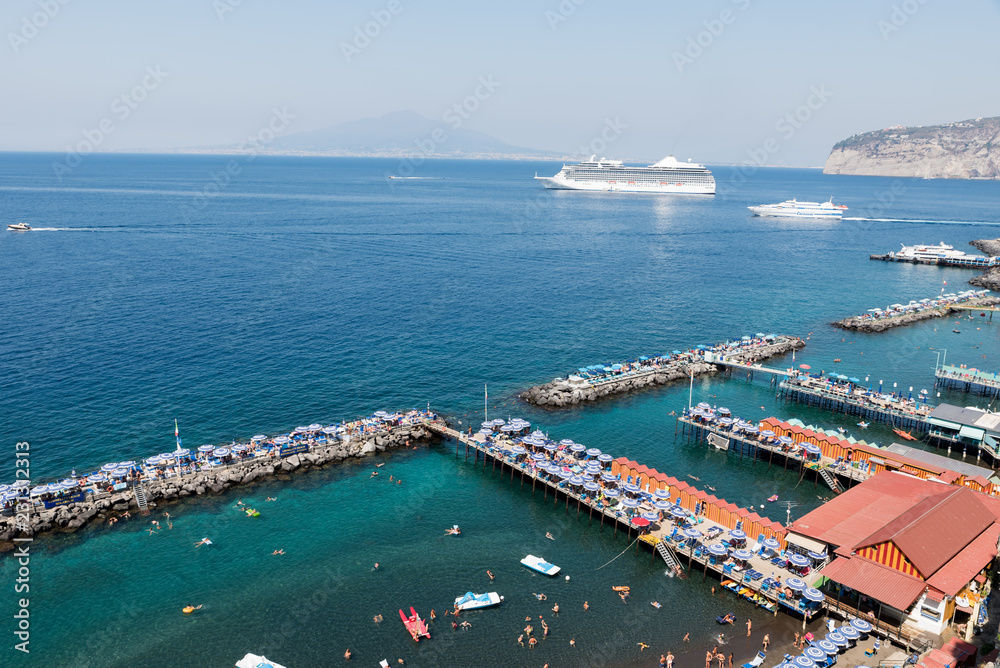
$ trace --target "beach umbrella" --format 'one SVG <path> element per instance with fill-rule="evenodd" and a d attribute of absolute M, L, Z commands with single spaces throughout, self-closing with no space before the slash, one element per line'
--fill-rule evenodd
<path fill-rule="evenodd" d="M 826 635 L 825 639 L 833 643 L 838 647 L 849 647 L 849 641 L 841 634 L 837 632 L 831 632 Z"/>
<path fill-rule="evenodd" d="M 570 439 L 563 439 L 558 443 L 561 445 L 566 446 L 570 446 L 574 444 L 574 443 L 575 442 Z"/>
<path fill-rule="evenodd" d="M 213 445 L 202 445 L 204 446 L 199 446 L 197 450 L 202 453 L 209 453 L 213 451 L 215 449 Z"/>
<path fill-rule="evenodd" d="M 586 481 L 581 477 L 577 475 L 573 475 L 568 479 L 568 483 L 572 485 L 583 485 Z"/>
<path fill-rule="evenodd" d="M 791 438 L 787 436 L 782 436 L 778 437 L 779 442 L 783 444 L 790 444 L 793 442 Z"/>
<path fill-rule="evenodd" d="M 810 564 L 809 560 L 804 556 L 800 554 L 794 553 L 790 553 L 787 558 L 788 562 L 797 567 L 802 567 L 809 566 Z"/>
<path fill-rule="evenodd" d="M 689 528 L 683 530 L 682 534 L 689 539 L 698 539 L 702 537 L 702 533 L 697 530 L 689 527 Z"/>
<path fill-rule="evenodd" d="M 635 494 L 639 493 L 641 490 L 637 485 L 626 483 L 622 487 L 625 492 Z"/>
<path fill-rule="evenodd" d="M 852 377 L 847 380 L 852 383 L 859 383 L 861 382 L 859 378 L 853 377 Z"/>
<path fill-rule="evenodd" d="M 518 445 L 513 447 L 511 451 L 515 455 L 517 455 L 526 454 L 527 450 L 522 446 Z"/>
<path fill-rule="evenodd" d="M 794 577 L 788 577 L 784 582 L 784 586 L 794 591 L 802 591 L 807 587 L 806 583 L 802 580 L 798 578 Z"/>
<path fill-rule="evenodd" d="M 849 640 L 856 640 L 860 638 L 860 632 L 856 629 L 849 625 L 844 625 L 837 629 L 838 634 L 839 633 Z"/>
<path fill-rule="evenodd" d="M 497 418 L 499 419 L 496 419 L 492 420 L 492 425 L 496 427 L 503 426 L 506 422 L 502 419 Z"/>
<path fill-rule="evenodd" d="M 592 457 L 599 457 L 602 453 L 600 449 L 594 448 L 590 448 L 586 450 L 587 456 Z"/>
<path fill-rule="evenodd" d="M 683 352 L 679 350 L 673 350 L 671 354 L 674 355 L 678 355 L 683 354 Z"/>
<path fill-rule="evenodd" d="M 836 645 L 829 641 L 824 639 L 819 641 L 815 643 L 815 646 L 824 651 L 828 655 L 836 655 L 838 651 Z"/>
<path fill-rule="evenodd" d="M 31 489 L 29 495 L 33 497 L 35 496 L 39 496 L 46 493 L 48 491 L 46 485 L 41 485 L 35 487 Z"/>
<path fill-rule="evenodd" d="M 88 477 L 89 482 L 104 482 L 107 480 L 107 476 L 101 473 L 97 473 Z"/>
<path fill-rule="evenodd" d="M 585 482 L 583 486 L 585 490 L 593 492 L 599 491 L 600 487 L 597 483 L 593 482 Z"/>
<path fill-rule="evenodd" d="M 653 507 L 661 511 L 669 512 L 673 507 L 669 501 L 662 500 L 654 502 Z"/>
<path fill-rule="evenodd" d="M 604 496 L 611 498 L 617 498 L 620 496 L 620 492 L 615 489 L 605 489 L 604 492 Z"/>
<path fill-rule="evenodd" d="M 726 556 L 727 552 L 726 548 L 722 544 L 715 543 L 708 546 L 707 550 L 711 555 L 716 556 Z"/>
<path fill-rule="evenodd" d="M 870 623 L 864 620 L 860 619 L 853 619 L 850 621 L 850 625 L 863 634 L 871 632 L 873 627 Z"/>
<path fill-rule="evenodd" d="M 825 598 L 821 591 L 817 589 L 810 587 L 806 587 L 803 592 L 803 597 L 810 601 L 817 602 L 822 602 Z"/>
<path fill-rule="evenodd" d="M 493 425 L 492 421 L 486 421 L 481 423 L 481 427 L 485 429 L 490 429 L 491 431 Z"/>
<path fill-rule="evenodd" d="M 640 527 L 644 527 L 649 525 L 651 521 L 643 517 L 632 517 L 630 521 L 632 525 Z"/>
<path fill-rule="evenodd" d="M 755 434 L 759 431 L 758 427 L 751 425 L 745 428 L 744 427 L 744 431 L 749 434 Z"/>
<path fill-rule="evenodd" d="M 295 428 L 294 432 L 299 433 L 303 433 L 308 431 L 309 430 L 308 426 L 300 426 Z"/>
<path fill-rule="evenodd" d="M 0 493 L 6 493 L 10 491 L 12 486 L 4 484 L 0 484 Z"/>
<path fill-rule="evenodd" d="M 554 443 L 546 443 L 543 447 L 545 448 L 544 449 L 548 451 L 553 452 L 558 450 L 558 445 Z"/>
<path fill-rule="evenodd" d="M 500 428 L 501 432 L 508 433 L 515 431 L 516 429 L 514 426 L 510 425 L 505 425 Z"/>
<path fill-rule="evenodd" d="M 224 457 L 230 455 L 230 449 L 225 447 L 219 448 L 214 451 L 214 455 L 220 457 Z"/>
<path fill-rule="evenodd" d="M 170 454 L 177 458 L 185 457 L 190 455 L 190 450 L 186 449 L 179 449 Z M 120 466 L 124 466 L 123 462 Z"/>
<path fill-rule="evenodd" d="M 598 476 L 602 473 L 603 469 L 598 465 L 592 466 L 587 466 L 585 470 L 586 473 L 593 476 Z"/>
<path fill-rule="evenodd" d="M 579 444 L 574 444 L 569 447 L 570 451 L 574 453 L 584 452 L 586 450 L 586 446 Z"/>
<path fill-rule="evenodd" d="M 60 485 L 65 489 L 70 489 L 75 487 L 79 485 L 79 481 L 72 478 L 61 480 Z"/>
<path fill-rule="evenodd" d="M 316 423 L 312 423 L 314 424 L 310 424 L 307 428 L 308 431 L 314 432 L 322 430 L 323 428 L 322 424 Z"/>
<path fill-rule="evenodd" d="M 625 499 L 622 501 L 622 505 L 627 508 L 637 508 L 639 504 L 635 499 Z"/>
<path fill-rule="evenodd" d="M 775 434 L 775 432 L 771 430 L 760 430 L 760 435 L 767 437 L 773 437 Z"/>
<path fill-rule="evenodd" d="M 114 469 L 118 467 L 117 463 L 109 463 L 104 465 L 103 465 L 100 470 L 104 472 L 110 472 L 114 470 Z"/>
<path fill-rule="evenodd" d="M 112 472 L 115 477 L 123 477 L 128 475 L 128 469 L 123 468 L 119 468 Z"/>
<path fill-rule="evenodd" d="M 780 547 L 780 543 L 773 538 L 766 538 L 762 541 L 762 545 L 766 548 L 770 550 L 778 550 Z"/>
<path fill-rule="evenodd" d="M 703 409 L 710 409 L 711 407 L 710 403 L 705 402 L 701 402 L 697 404 L 697 407 Z"/>
<path fill-rule="evenodd" d="M 598 456 L 598 461 L 600 462 L 607 463 L 612 462 L 614 458 L 609 454 L 602 454 Z"/>
<path fill-rule="evenodd" d="M 641 514 L 641 516 L 650 522 L 659 522 L 660 520 L 659 514 L 654 512 L 645 513 Z"/>
<path fill-rule="evenodd" d="M 821 662 L 826 660 L 827 654 L 820 648 L 811 646 L 806 648 L 803 653 L 806 656 L 816 662 Z"/>
<path fill-rule="evenodd" d="M 672 516 L 678 519 L 687 519 L 688 515 L 684 509 L 676 506 L 671 508 L 670 513 Z"/>
<path fill-rule="evenodd" d="M 481 428 L 478 433 L 484 435 L 490 435 L 493 433 L 492 429 L 485 428 Z"/>
<path fill-rule="evenodd" d="M 670 493 L 667 489 L 663 489 L 657 488 L 653 494 L 655 499 L 670 499 Z"/>
<path fill-rule="evenodd" d="M 238 453 L 247 451 L 249 447 L 243 444 L 237 444 L 231 448 L 232 452 Z"/>
<path fill-rule="evenodd" d="M 733 558 L 738 559 L 742 561 L 746 561 L 752 558 L 752 554 L 749 550 L 743 549 L 737 549 L 732 554 Z"/>
<path fill-rule="evenodd" d="M 813 455 L 820 454 L 821 452 L 821 447 L 811 443 L 807 443 L 802 446 L 806 452 Z"/>
<path fill-rule="evenodd" d="M 46 485 L 46 490 L 49 492 L 58 492 L 63 490 L 61 483 L 56 482 L 50 483 Z"/>
<path fill-rule="evenodd" d="M 816 663 L 810 658 L 804 655 L 799 655 L 794 658 L 792 662 L 796 668 L 816 668 Z"/>
<path fill-rule="evenodd" d="M 155 466 L 161 464 L 163 460 L 160 455 L 156 455 L 151 457 L 146 460 L 146 464 Z M 110 471 L 105 472 L 110 474 Z"/>
<path fill-rule="evenodd" d="M 546 457 L 543 453 L 532 453 L 530 457 L 535 461 L 543 461 L 547 458 Z"/>
<path fill-rule="evenodd" d="M 254 435 L 251 439 L 251 441 L 263 441 L 267 439 L 266 435 L 260 434 Z M 335 433 L 337 428 L 332 426 L 322 430 L 326 433 Z"/>
<path fill-rule="evenodd" d="M 743 531 L 738 529 L 734 529 L 729 532 L 729 535 L 736 540 L 744 540 L 747 538 L 747 534 Z"/>
<path fill-rule="evenodd" d="M 719 419 L 719 423 L 723 425 L 728 425 L 726 426 L 733 424 L 734 420 L 728 417 L 724 417 Z"/>
<path fill-rule="evenodd" d="M 291 440 L 286 436 L 279 436 L 273 439 L 274 443 L 279 445 L 288 443 Z"/>
<path fill-rule="evenodd" d="M 800 369 L 809 370 L 811 369 L 811 366 L 807 364 L 800 364 L 799 367 Z"/>
<path fill-rule="evenodd" d="M 820 561 L 824 560 L 828 555 L 824 553 L 819 553 L 811 551 L 807 552 L 807 556 L 816 561 Z"/>

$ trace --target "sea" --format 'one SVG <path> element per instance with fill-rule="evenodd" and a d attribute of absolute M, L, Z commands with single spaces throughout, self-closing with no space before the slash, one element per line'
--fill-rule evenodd
<path fill-rule="evenodd" d="M 174 449 L 175 418 L 185 447 L 222 443 L 389 410 L 429 407 L 463 429 L 489 418 L 521 416 L 546 433 L 636 460 L 782 522 L 807 514 L 830 493 L 794 472 L 707 448 L 680 435 L 673 415 L 693 400 L 726 407 L 745 419 L 794 418 L 886 445 L 894 436 L 884 424 L 860 431 L 854 418 L 783 401 L 765 379 L 706 377 L 558 411 L 533 408 L 517 399 L 518 391 L 589 365 L 669 352 L 761 332 L 801 336 L 808 345 L 795 355 L 771 360 L 776 367 L 806 364 L 937 401 L 987 407 L 989 400 L 933 386 L 938 360 L 1000 371 L 999 323 L 977 313 L 873 334 L 842 332 L 829 323 L 870 309 L 965 289 L 977 271 L 870 261 L 904 244 L 945 242 L 966 250 L 969 240 L 1000 236 L 1000 182 L 825 175 L 815 170 L 714 166 L 717 196 L 663 196 L 542 190 L 531 177 L 559 170 L 553 162 L 364 159 L 257 156 L 88 155 L 67 173 L 53 168 L 62 155 L 0 153 L 1 222 L 28 222 L 31 233 L 0 232 L 0 482 L 14 481 L 16 443 L 29 443 L 32 484 Z M 763 627 L 784 622 L 720 592 L 695 569 L 687 578 L 669 577 L 661 560 L 620 531 L 464 456 L 451 442 L 439 442 L 157 508 L 154 515 L 34 540 L 28 565 L 0 556 L 0 631 L 4 666 L 230 666 L 250 651 L 292 668 L 338 665 L 477 666 L 653 666 L 662 652 L 674 651 L 680 668 L 700 666 L 706 647 L 719 643 L 715 617 L 730 611 Z M 843 222 L 754 218 L 745 207 L 793 198 L 847 204 Z M 444 612 L 465 592 L 498 591 L 503 605 L 463 615 L 472 628 L 454 630 Z M 436 610 L 430 638 L 414 645 L 397 617 L 412 606 L 425 617 Z M 533 574 L 518 563 L 529 552 L 563 567 L 555 579 Z M 13 649 L 22 597 L 30 613 L 30 654 Z M 517 642 L 528 617 L 538 632 L 542 615 L 551 632 L 532 649 Z M 235 508 L 239 500 L 262 511 L 252 520 Z M 737 664 L 750 659 L 756 647 L 738 645 Z M 17 578 L 26 576 L 31 592 L 15 593 Z M 627 604 L 610 587 L 631 586 Z M 443 534 L 458 523 L 461 537 Z"/>

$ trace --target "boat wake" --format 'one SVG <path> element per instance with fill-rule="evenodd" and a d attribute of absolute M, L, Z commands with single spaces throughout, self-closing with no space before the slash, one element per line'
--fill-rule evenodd
<path fill-rule="evenodd" d="M 106 231 L 113 228 L 88 228 L 66 227 L 32 227 L 31 232 L 50 231 L 76 231 L 89 232 Z"/>
<path fill-rule="evenodd" d="M 892 222 L 922 224 L 955 225 L 999 226 L 1000 222 L 994 221 L 969 221 L 947 220 L 913 219 L 879 218 L 855 217 L 843 217 L 844 221 Z"/>

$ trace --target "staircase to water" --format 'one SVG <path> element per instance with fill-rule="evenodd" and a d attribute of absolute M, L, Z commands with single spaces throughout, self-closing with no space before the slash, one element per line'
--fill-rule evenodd
<path fill-rule="evenodd" d="M 841 493 L 843 490 L 833 473 L 827 468 L 819 468 L 819 474 L 829 487 L 837 494 Z"/>
<path fill-rule="evenodd" d="M 139 482 L 138 484 L 133 483 L 133 492 L 138 508 L 142 515 L 148 515 L 149 513 L 147 497 L 145 486 L 143 482 Z"/>
<path fill-rule="evenodd" d="M 673 551 L 665 541 L 662 540 L 656 544 L 656 549 L 666 563 L 669 568 L 679 575 L 683 575 L 683 570 L 678 559 Z"/>

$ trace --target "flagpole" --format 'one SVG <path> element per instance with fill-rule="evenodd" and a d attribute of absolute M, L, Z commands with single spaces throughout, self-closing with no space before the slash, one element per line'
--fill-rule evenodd
<path fill-rule="evenodd" d="M 488 420 L 488 385 L 484 382 L 484 422 Z"/>

